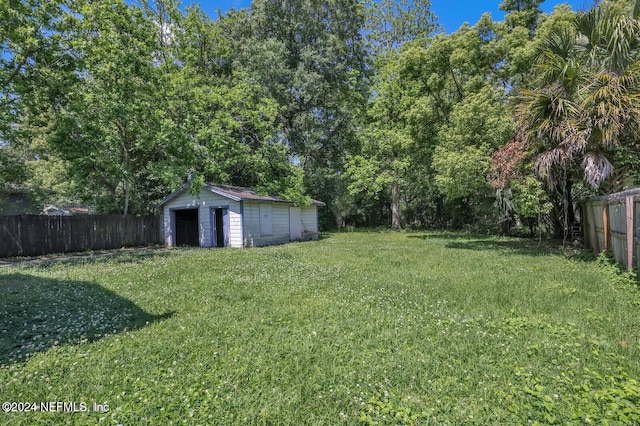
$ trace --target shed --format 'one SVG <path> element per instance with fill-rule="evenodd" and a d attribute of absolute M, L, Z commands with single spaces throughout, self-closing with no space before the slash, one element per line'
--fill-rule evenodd
<path fill-rule="evenodd" d="M 313 200 L 310 206 L 295 206 L 293 202 L 274 196 L 262 196 L 248 188 L 225 185 L 205 184 L 197 194 L 191 194 L 188 190 L 189 182 L 163 199 L 159 206 L 162 210 L 162 228 L 164 243 L 169 246 L 224 247 L 244 247 L 270 245 L 318 238 L 318 206 L 324 206 L 324 203 Z"/>

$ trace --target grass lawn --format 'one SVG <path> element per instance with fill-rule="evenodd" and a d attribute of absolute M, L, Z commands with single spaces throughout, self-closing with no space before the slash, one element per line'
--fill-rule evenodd
<path fill-rule="evenodd" d="M 591 423 L 634 424 L 640 417 L 640 314 L 638 289 L 624 273 L 579 255 L 569 259 L 550 247 L 538 249 L 527 240 L 480 238 L 451 234 L 395 233 L 345 233 L 327 235 L 320 241 L 246 250 L 184 249 L 0 270 L 0 393 L 2 401 L 39 402 L 52 401 L 107 404 L 108 412 L 0 413 L 0 423 L 13 424 L 292 424 L 400 424 Z"/>

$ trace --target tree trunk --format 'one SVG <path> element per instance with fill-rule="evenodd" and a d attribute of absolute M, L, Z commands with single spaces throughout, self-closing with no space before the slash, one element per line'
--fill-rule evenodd
<path fill-rule="evenodd" d="M 400 193 L 399 184 L 396 178 L 392 183 L 391 198 L 391 202 L 392 222 L 391 229 L 395 231 L 401 231 L 400 210 Z"/>
<path fill-rule="evenodd" d="M 572 182 L 570 178 L 566 176 L 564 184 L 564 189 L 563 193 L 565 210 L 564 220 L 563 235 L 563 244 L 570 235 L 571 230 L 575 221 L 575 213 L 573 204 L 572 199 Z"/>
<path fill-rule="evenodd" d="M 554 231 L 554 237 L 559 238 L 566 239 L 575 221 L 575 213 L 572 201 L 572 182 L 570 177 L 563 177 L 550 197 L 553 206 L 552 213 L 552 220 Z"/>
<path fill-rule="evenodd" d="M 130 193 L 130 186 L 129 181 L 125 179 L 124 185 L 125 189 L 125 201 L 124 205 L 123 216 L 125 216 L 128 214 L 128 210 Z"/>

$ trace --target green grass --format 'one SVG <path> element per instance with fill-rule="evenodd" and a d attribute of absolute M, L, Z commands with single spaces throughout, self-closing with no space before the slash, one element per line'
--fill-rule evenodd
<path fill-rule="evenodd" d="M 515 239 L 476 238 L 453 234 L 389 233 L 328 234 L 321 241 L 245 250 L 184 249 L 0 270 L 0 393 L 3 401 L 29 402 L 58 401 L 108 404 L 107 413 L 0 413 L 1 424 L 310 424 L 373 424 L 604 423 L 640 422 L 640 387 L 634 377 L 640 377 L 640 297 L 631 277 L 579 255 L 570 260 L 558 250 Z"/>

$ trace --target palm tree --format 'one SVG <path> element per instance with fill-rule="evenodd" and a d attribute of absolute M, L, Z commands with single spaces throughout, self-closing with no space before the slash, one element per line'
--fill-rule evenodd
<path fill-rule="evenodd" d="M 523 90 L 517 117 L 530 148 L 537 152 L 536 175 L 545 180 L 552 199 L 560 199 L 562 204 L 557 206 L 562 219 L 561 223 L 565 236 L 573 221 L 573 210 L 571 198 L 571 187 L 576 178 L 582 177 L 587 185 L 596 190 L 613 189 L 612 181 L 620 181 L 620 172 L 631 173 L 635 167 L 623 167 L 625 154 L 636 153 L 638 148 L 635 142 L 639 135 L 640 119 L 640 0 L 635 1 L 632 9 L 625 11 L 621 2 L 608 0 L 584 13 L 577 14 L 573 28 L 551 35 L 541 43 L 536 66 L 540 76 L 540 87 L 534 90 Z"/>

